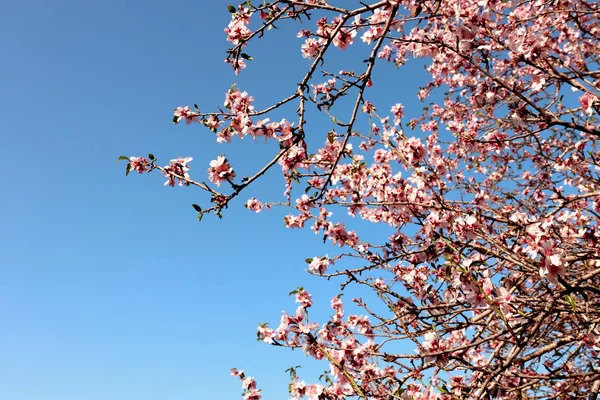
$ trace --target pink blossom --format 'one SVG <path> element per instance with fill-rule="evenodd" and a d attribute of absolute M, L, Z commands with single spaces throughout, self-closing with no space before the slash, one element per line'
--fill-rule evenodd
<path fill-rule="evenodd" d="M 539 272 L 541 277 L 546 277 L 551 283 L 557 284 L 557 280 L 558 276 L 564 275 L 566 271 L 566 267 L 564 259 L 560 254 L 556 253 L 552 253 L 543 260 Z"/>
<path fill-rule="evenodd" d="M 198 122 L 199 118 L 197 113 L 193 113 L 188 106 L 183 107 L 179 106 L 181 107 L 177 107 L 174 111 L 175 122 L 177 123 L 184 119 L 187 125 L 191 124 L 193 122 Z"/>
<path fill-rule="evenodd" d="M 245 206 L 247 208 L 250 210 L 254 211 L 257 213 L 258 213 L 263 210 L 263 204 L 256 199 L 257 198 L 253 198 L 248 200 Z"/>
<path fill-rule="evenodd" d="M 298 399 L 304 397 L 306 394 L 307 385 L 304 381 L 300 381 L 296 380 L 291 385 L 291 392 L 292 398 L 294 398 Z"/>
<path fill-rule="evenodd" d="M 383 59 L 387 59 L 385 60 L 390 61 L 393 50 L 389 45 L 384 45 L 381 50 L 378 54 L 378 58 Z"/>
<path fill-rule="evenodd" d="M 226 98 L 224 102 L 224 106 L 228 109 L 235 114 L 240 113 L 244 114 L 254 110 L 253 104 L 254 98 L 245 91 L 241 91 L 235 87 L 235 89 L 229 90 L 226 94 Z"/>
<path fill-rule="evenodd" d="M 329 228 L 327 234 L 334 244 L 338 244 L 341 248 L 345 245 L 354 246 L 358 244 L 358 237 L 355 232 L 351 231 L 347 231 L 343 223 L 337 223 Z"/>
<path fill-rule="evenodd" d="M 347 31 L 346 29 L 342 28 L 336 35 L 333 40 L 333 44 L 337 47 L 341 49 L 346 49 L 349 45 L 353 44 L 353 39 L 356 35 L 356 30 L 352 29 L 351 31 Z"/>
<path fill-rule="evenodd" d="M 404 107 L 402 104 L 398 103 L 393 106 L 392 105 L 391 111 L 394 116 L 394 123 L 395 125 L 399 125 L 404 115 L 403 111 Z"/>
<path fill-rule="evenodd" d="M 414 137 L 411 137 L 402 142 L 399 147 L 403 153 L 406 160 L 409 164 L 414 166 L 424 159 L 427 153 L 427 151 L 425 147 L 419 139 Z"/>
<path fill-rule="evenodd" d="M 227 28 L 225 28 L 225 32 L 227 36 L 227 40 L 236 45 L 245 40 L 249 37 L 252 32 L 246 25 L 246 21 L 233 17 Z"/>
<path fill-rule="evenodd" d="M 205 121 L 205 125 L 214 132 L 216 132 L 219 128 L 221 124 L 221 120 L 220 122 L 217 116 L 212 115 Z"/>
<path fill-rule="evenodd" d="M 258 339 L 270 344 L 273 344 L 276 333 L 275 331 L 264 324 L 261 324 L 258 329 Z"/>
<path fill-rule="evenodd" d="M 256 382 L 253 377 L 245 377 L 242 381 L 242 385 L 243 389 L 255 389 L 256 387 Z"/>
<path fill-rule="evenodd" d="M 317 40 L 313 38 L 307 38 L 305 42 L 302 46 L 301 48 L 302 52 L 302 56 L 305 58 L 313 58 L 317 56 L 317 55 L 320 51 L 322 46 L 320 42 Z"/>
<path fill-rule="evenodd" d="M 306 386 L 305 394 L 309 400 L 318 400 L 322 397 L 321 396 L 324 391 L 324 389 L 323 385 L 319 384 L 310 384 Z"/>
<path fill-rule="evenodd" d="M 311 261 L 308 267 L 309 272 L 316 274 L 321 275 L 325 273 L 330 263 L 330 260 L 326 257 L 314 257 Z"/>
<path fill-rule="evenodd" d="M 312 306 L 312 297 L 306 290 L 302 289 L 300 289 L 296 294 L 296 302 L 301 304 L 301 307 L 306 308 L 308 308 Z"/>
<path fill-rule="evenodd" d="M 242 69 L 245 69 L 247 65 L 246 64 L 244 60 L 240 58 L 239 59 L 227 58 L 225 61 L 225 63 L 231 64 L 235 74 L 238 75 Z"/>
<path fill-rule="evenodd" d="M 130 157 L 129 161 L 130 161 L 131 170 L 135 170 L 137 171 L 141 174 L 144 172 L 148 171 L 148 167 L 149 161 L 147 158 L 141 157 Z"/>
<path fill-rule="evenodd" d="M 375 111 L 376 109 L 374 105 L 369 101 L 365 101 L 361 109 L 362 111 L 369 114 Z"/>
<path fill-rule="evenodd" d="M 167 180 L 164 185 L 174 187 L 177 180 L 179 186 L 190 186 L 189 176 L 188 172 L 190 168 L 188 164 L 194 159 L 191 157 L 186 157 L 184 158 L 172 159 L 168 166 L 163 167 L 163 176 L 167 178 Z"/>
<path fill-rule="evenodd" d="M 309 195 L 303 194 L 300 198 L 296 200 L 296 208 L 300 211 L 306 213 L 307 213 L 311 210 L 310 209 L 315 207 L 313 199 L 312 199 L 308 196 Z"/>
<path fill-rule="evenodd" d="M 251 389 L 246 392 L 245 392 L 243 396 L 244 400 L 260 400 L 262 396 L 260 395 L 261 391 L 258 389 Z"/>
<path fill-rule="evenodd" d="M 588 92 L 587 92 L 580 96 L 579 99 L 579 103 L 580 103 L 582 107 L 582 111 L 589 117 L 593 115 L 594 109 L 595 108 L 593 108 L 596 103 L 600 103 L 600 102 L 597 97 Z"/>
<path fill-rule="evenodd" d="M 228 164 L 227 160 L 224 155 L 220 155 L 217 159 L 210 162 L 210 167 L 208 170 L 209 180 L 214 183 L 218 186 L 223 182 L 231 182 L 236 175 L 232 167 Z"/>

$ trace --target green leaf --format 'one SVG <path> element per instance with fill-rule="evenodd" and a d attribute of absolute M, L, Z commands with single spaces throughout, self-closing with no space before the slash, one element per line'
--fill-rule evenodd
<path fill-rule="evenodd" d="M 564 297 L 565 301 L 567 301 L 571 306 L 571 307 L 573 310 L 575 312 L 577 308 L 575 303 L 571 295 L 565 295 Z"/>
<path fill-rule="evenodd" d="M 199 109 L 197 104 L 194 104 L 194 108 L 198 111 Z"/>
<path fill-rule="evenodd" d="M 199 223 L 202 219 L 204 215 L 203 213 L 198 213 L 198 221 Z"/>
<path fill-rule="evenodd" d="M 179 120 L 177 119 L 180 117 L 176 116 L 173 116 L 172 121 L 174 124 L 178 124 Z"/>
<path fill-rule="evenodd" d="M 330 131 L 328 134 L 327 138 L 329 142 L 329 143 L 333 143 L 335 139 L 335 136 L 334 131 Z"/>
<path fill-rule="evenodd" d="M 131 169 L 131 165 L 129 162 L 126 167 L 126 176 L 130 173 Z"/>
<path fill-rule="evenodd" d="M 294 290 L 292 291 L 287 295 L 294 295 L 298 293 L 298 290 Z"/>
<path fill-rule="evenodd" d="M 150 152 L 148 156 L 149 158 L 149 159 L 153 161 L 154 159 L 155 161 L 155 156 L 151 153 Z"/>
<path fill-rule="evenodd" d="M 129 157 L 125 156 L 119 156 L 116 162 L 118 163 L 119 161 L 124 160 L 129 160 Z"/>
<path fill-rule="evenodd" d="M 202 208 L 196 204 L 192 204 L 192 206 L 196 211 L 200 213 L 202 212 Z"/>
<path fill-rule="evenodd" d="M 438 387 L 438 390 L 441 392 L 439 393 L 446 394 L 451 394 L 451 393 L 447 388 L 445 385 L 441 385 L 443 386 Z"/>
<path fill-rule="evenodd" d="M 230 13 L 236 13 L 237 10 L 236 9 L 233 5 L 228 5 L 227 8 Z"/>
<path fill-rule="evenodd" d="M 306 258 L 305 261 L 306 263 L 310 264 L 313 260 L 313 258 Z"/>
<path fill-rule="evenodd" d="M 249 61 L 253 61 L 253 58 L 249 55 L 245 53 L 241 53 L 240 56 L 244 59 Z"/>

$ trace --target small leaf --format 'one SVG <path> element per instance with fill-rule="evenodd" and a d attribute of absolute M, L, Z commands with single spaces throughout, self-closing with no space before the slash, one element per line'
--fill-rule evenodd
<path fill-rule="evenodd" d="M 306 258 L 305 261 L 306 263 L 310 264 L 313 260 L 313 258 Z"/>
<path fill-rule="evenodd" d="M 292 295 L 294 295 L 298 293 L 298 290 L 294 290 L 289 293 L 290 297 Z"/>
<path fill-rule="evenodd" d="M 200 213 L 202 212 L 202 208 L 196 204 L 192 204 L 192 206 L 196 211 Z"/>
<path fill-rule="evenodd" d="M 564 298 L 571 306 L 574 312 L 575 312 L 577 308 L 575 303 L 571 295 L 565 295 Z"/>
<path fill-rule="evenodd" d="M 439 393 L 446 394 L 451 394 L 451 393 L 447 388 L 445 385 L 441 385 L 443 386 L 438 387 L 438 390 L 441 392 Z"/>
<path fill-rule="evenodd" d="M 253 58 L 249 55 L 245 53 L 241 53 L 240 56 L 244 59 L 249 61 L 253 61 Z"/>
<path fill-rule="evenodd" d="M 333 143 L 335 139 L 334 131 L 330 131 L 328 134 L 327 140 L 328 138 L 329 143 Z"/>
<path fill-rule="evenodd" d="M 197 104 L 194 104 L 194 108 L 198 111 L 199 109 Z"/>
<path fill-rule="evenodd" d="M 154 159 L 155 161 L 155 156 L 151 153 L 150 152 L 148 156 L 149 158 L 149 159 L 153 161 Z"/>
<path fill-rule="evenodd" d="M 199 223 L 202 219 L 204 214 L 202 213 L 198 213 L 198 221 Z"/>
<path fill-rule="evenodd" d="M 129 160 L 129 157 L 125 156 L 119 156 L 116 162 L 118 163 L 119 161 L 124 160 Z"/>
<path fill-rule="evenodd" d="M 178 124 L 179 120 L 179 117 L 177 116 L 173 116 L 172 121 L 174 124 Z"/>
<path fill-rule="evenodd" d="M 126 167 L 126 176 L 130 173 L 131 169 L 131 165 L 129 162 Z"/>
<path fill-rule="evenodd" d="M 230 13 L 236 13 L 236 8 L 232 5 L 228 5 L 227 8 Z"/>
<path fill-rule="evenodd" d="M 413 17 L 417 17 L 421 12 L 422 11 L 422 7 L 419 3 L 412 11 L 412 13 L 411 13 Z"/>

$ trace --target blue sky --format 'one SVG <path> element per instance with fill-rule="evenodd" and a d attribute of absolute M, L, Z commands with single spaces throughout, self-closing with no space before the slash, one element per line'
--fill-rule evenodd
<path fill-rule="evenodd" d="M 256 97 L 257 108 L 293 91 L 308 60 L 301 59 L 296 29 L 279 31 L 247 50 L 256 60 L 239 78 L 223 63 L 226 47 L 223 30 L 229 19 L 226 2 L 104 1 L 35 1 L 2 3 L 0 15 L 0 45 L 5 55 L 0 66 L 0 130 L 2 137 L 0 156 L 4 165 L 3 194 L 0 201 L 0 398 L 14 400 L 228 399 L 240 397 L 240 383 L 229 376 L 229 369 L 235 366 L 256 377 L 266 399 L 286 398 L 288 381 L 284 369 L 305 362 L 303 354 L 270 347 L 255 340 L 256 325 L 263 320 L 277 325 L 281 310 L 294 310 L 293 300 L 287 293 L 301 284 L 313 293 L 325 316 L 337 286 L 307 275 L 304 259 L 328 251 L 312 233 L 284 229 L 279 211 L 257 215 L 243 209 L 241 200 L 220 220 L 208 217 L 198 225 L 190 203 L 207 204 L 203 193 L 191 189 L 163 187 L 160 175 L 124 177 L 124 164 L 114 164 L 119 155 L 145 155 L 150 151 L 163 161 L 180 156 L 193 156 L 192 171 L 203 179 L 210 160 L 225 152 L 241 175 L 248 175 L 266 161 L 273 148 L 247 140 L 226 146 L 216 144 L 212 133 L 199 127 L 173 126 L 170 120 L 174 106 L 197 103 L 203 110 L 212 110 L 223 101 L 225 91 L 234 81 Z M 391 79 L 390 84 L 372 87 L 388 104 L 415 97 L 417 69 Z M 270 173 L 240 200 L 262 193 L 280 197 L 284 187 L 276 173 Z"/>

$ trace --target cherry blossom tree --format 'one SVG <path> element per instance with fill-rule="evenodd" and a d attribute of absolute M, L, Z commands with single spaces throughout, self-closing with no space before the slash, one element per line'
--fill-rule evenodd
<path fill-rule="evenodd" d="M 309 0 L 276 0 L 269 3 L 256 1 L 228 7 L 232 18 L 224 33 L 231 45 L 226 61 L 237 75 L 253 61 L 246 52 L 264 35 L 278 34 L 273 25 L 296 25 L 299 57 L 308 58 L 307 69 L 295 89 L 267 108 L 254 109 L 252 95 L 234 85 L 225 95 L 224 108 L 206 112 L 190 106 L 175 108 L 173 122 L 206 126 L 222 144 L 248 136 L 278 143 L 279 150 L 261 170 L 241 173 L 223 154 L 208 163 L 208 178 L 190 176 L 191 157 L 174 159 L 162 167 L 154 157 L 125 157 L 128 171 L 163 173 L 167 186 L 194 186 L 207 193 L 205 206 L 193 205 L 200 219 L 208 214 L 219 215 L 270 169 L 280 170 L 285 182 L 283 203 L 258 198 L 242 199 L 249 210 L 259 212 L 278 206 L 290 209 L 284 224 L 291 229 L 308 227 L 331 244 L 331 255 L 310 255 L 306 269 L 311 274 L 338 281 L 340 292 L 351 286 L 366 294 L 345 305 L 339 295 L 331 300 L 332 316 L 326 321 L 309 321 L 307 311 L 313 304 L 311 295 L 302 287 L 294 292 L 297 310 L 282 315 L 279 324 L 260 324 L 257 337 L 274 346 L 298 348 L 328 368 L 321 381 L 308 383 L 291 369 L 291 399 L 597 399 L 600 388 L 600 141 L 600 3 L 593 0 L 387 0 L 368 2 Z M 413 100 L 427 105 L 419 115 L 404 115 L 403 103 L 382 111 L 370 93 L 371 86 L 390 84 L 376 73 L 379 65 L 393 62 L 399 75 L 414 58 L 426 63 L 429 77 Z M 365 53 L 358 69 L 328 72 L 326 56 L 353 47 Z M 376 244 L 348 226 L 357 219 L 393 232 Z M 241 378 L 245 400 L 261 398 L 256 380 L 235 369 L 231 374 Z M 307 129 L 306 121 L 319 112 L 331 117 L 331 126 Z M 298 110 L 286 119 L 272 122 L 267 116 L 293 103 Z M 367 118 L 371 122 L 366 130 L 356 121 Z M 360 312 L 345 313 L 351 306 Z"/>

